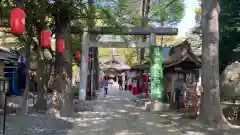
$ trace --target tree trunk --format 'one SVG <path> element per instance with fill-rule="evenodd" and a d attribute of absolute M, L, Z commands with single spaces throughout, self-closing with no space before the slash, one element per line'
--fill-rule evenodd
<path fill-rule="evenodd" d="M 38 64 L 37 75 L 37 98 L 36 109 L 41 112 L 41 111 L 45 111 L 47 108 L 47 100 L 46 96 L 47 92 L 47 83 L 46 83 L 48 80 L 46 76 L 48 74 L 44 71 L 46 70 L 46 66 L 44 60 L 42 60 L 38 55 L 38 61 L 37 66 Z"/>
<path fill-rule="evenodd" d="M 30 81 L 30 73 L 29 75 L 30 67 L 30 61 L 29 57 L 30 55 L 30 51 L 31 39 L 29 43 L 29 44 L 26 45 L 26 62 L 25 60 L 26 64 L 26 70 L 25 68 L 26 76 L 26 81 L 24 93 L 22 103 L 22 115 L 26 115 L 28 112 L 28 101 L 29 89 L 30 85 L 29 87 Z"/>
<path fill-rule="evenodd" d="M 4 94 L 1 90 L 0 93 L 0 108 L 4 108 Z"/>
<path fill-rule="evenodd" d="M 219 127 L 220 126 L 221 116 L 221 112 L 222 112 L 220 103 L 219 82 L 219 59 L 218 61 L 219 55 L 219 32 L 218 17 L 220 10 L 219 4 L 219 0 L 203 0 L 203 25 L 202 23 L 203 31 L 203 35 L 202 56 L 202 76 L 203 94 L 200 111 L 200 119 L 207 124 L 211 124 L 210 125 Z"/>
<path fill-rule="evenodd" d="M 40 45 L 41 37 L 40 38 L 41 29 L 42 29 L 41 27 L 37 27 L 38 39 L 39 43 L 35 42 L 37 58 L 37 68 L 38 66 L 36 79 L 37 83 L 37 97 L 36 106 L 35 106 L 38 112 L 45 112 L 47 109 L 47 97 L 48 91 L 50 80 L 52 70 L 50 69 L 49 68 L 49 63 L 51 60 L 51 68 L 53 64 L 52 54 L 51 54 L 48 49 L 42 49 Z M 42 22 L 40 23 L 44 23 L 44 18 L 43 18 L 39 20 Z"/>
<path fill-rule="evenodd" d="M 98 48 L 91 48 L 90 47 L 89 52 L 91 55 L 92 60 L 90 65 L 89 68 L 90 73 L 91 73 L 89 78 L 90 82 L 88 86 L 89 86 L 90 90 L 89 96 L 91 96 L 91 100 L 95 94 L 94 95 L 95 91 L 93 91 L 98 89 L 99 82 L 98 79 L 99 78 L 99 74 L 98 69 L 99 71 L 98 52 Z M 95 9 L 93 3 L 94 5 L 94 0 L 88 0 L 88 8 L 89 8 L 88 12 L 89 20 L 88 18 L 87 23 L 89 28 L 93 28 L 95 24 L 94 20 L 91 18 L 94 18 L 95 14 Z M 90 35 L 90 40 L 92 41 L 96 41 L 97 39 L 97 35 Z"/>
<path fill-rule="evenodd" d="M 94 56 L 93 54 L 94 60 L 94 68 L 93 66 L 94 70 L 94 85 L 93 89 L 96 90 L 100 89 L 99 88 L 99 61 L 98 57 L 99 53 L 98 52 L 98 48 L 94 48 Z"/>
<path fill-rule="evenodd" d="M 149 12 L 150 6 L 150 0 L 142 0 L 142 27 L 146 27 L 148 23 L 148 19 L 147 21 Z M 140 48 L 140 63 L 141 65 L 144 61 L 145 48 Z M 142 42 L 146 42 L 146 36 L 143 36 Z"/>
<path fill-rule="evenodd" d="M 90 63 L 88 67 L 88 72 L 91 74 L 88 75 L 87 88 L 86 99 L 89 100 L 92 98 L 92 90 L 93 90 L 92 86 L 93 80 L 92 79 L 92 75 L 93 65 L 92 67 L 93 63 L 92 65 L 93 59 L 92 61 L 93 55 L 93 49 L 95 48 L 89 48 L 89 55 L 91 59 Z M 90 39 L 91 41 L 91 37 L 90 35 Z"/>
<path fill-rule="evenodd" d="M 44 59 L 45 58 L 44 53 L 40 45 L 41 38 L 40 34 L 41 35 L 42 26 L 44 26 L 44 24 L 45 18 L 43 17 L 38 19 L 40 20 L 40 22 L 37 26 L 36 24 L 36 29 L 38 40 L 38 42 L 35 42 L 35 46 L 37 57 L 37 71 L 36 75 L 37 89 L 37 97 L 35 107 L 38 112 L 45 112 L 47 109 L 47 91 L 49 78 L 47 76 L 51 75 L 50 74 L 46 72 L 47 68 L 47 66 Z"/>
<path fill-rule="evenodd" d="M 59 9 L 59 11 L 55 15 L 56 37 L 56 41 L 62 38 L 65 42 L 64 47 L 64 52 L 63 56 L 56 52 L 55 69 L 55 77 L 53 85 L 53 103 L 54 111 L 59 111 L 59 115 L 62 116 L 68 117 L 73 115 L 73 105 L 72 101 L 73 97 L 72 88 L 72 50 L 70 42 L 70 35 L 71 37 L 70 30 L 70 21 L 69 8 L 68 6 L 64 6 Z"/>

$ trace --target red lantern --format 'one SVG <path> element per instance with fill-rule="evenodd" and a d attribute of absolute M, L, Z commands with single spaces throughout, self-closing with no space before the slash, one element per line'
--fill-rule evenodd
<path fill-rule="evenodd" d="M 91 62 L 91 59 L 89 55 L 88 60 L 88 64 L 92 63 Z"/>
<path fill-rule="evenodd" d="M 11 32 L 15 34 L 22 34 L 24 33 L 25 25 L 25 13 L 22 9 L 18 8 L 15 8 L 11 11 L 10 16 L 10 22 Z"/>
<path fill-rule="evenodd" d="M 80 51 L 76 51 L 75 55 L 75 59 L 78 61 L 80 61 L 81 56 L 80 55 Z"/>
<path fill-rule="evenodd" d="M 64 50 L 65 46 L 64 40 L 60 39 L 61 40 L 57 40 L 57 50 L 60 55 L 63 55 L 64 54 Z"/>
<path fill-rule="evenodd" d="M 51 31 L 47 30 L 43 30 L 42 32 L 41 30 L 41 46 L 44 48 L 50 48 L 51 42 Z"/>

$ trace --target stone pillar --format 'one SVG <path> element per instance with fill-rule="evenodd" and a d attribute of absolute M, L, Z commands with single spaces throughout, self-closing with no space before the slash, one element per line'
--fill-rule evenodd
<path fill-rule="evenodd" d="M 88 48 L 89 42 L 89 35 L 87 31 L 87 29 L 85 29 L 83 34 L 82 45 L 81 61 L 80 72 L 80 79 L 79 96 L 79 100 L 84 101 L 86 100 L 87 83 L 88 71 L 88 60 L 89 46 Z"/>

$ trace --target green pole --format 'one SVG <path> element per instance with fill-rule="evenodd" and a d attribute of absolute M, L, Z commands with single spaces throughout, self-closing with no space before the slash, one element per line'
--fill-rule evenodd
<path fill-rule="evenodd" d="M 152 100 L 156 100 L 163 101 L 164 97 L 163 91 L 164 93 L 163 80 L 163 64 L 162 47 L 160 46 L 156 46 L 156 35 L 152 34 L 151 35 L 151 39 L 150 56 L 150 96 Z"/>

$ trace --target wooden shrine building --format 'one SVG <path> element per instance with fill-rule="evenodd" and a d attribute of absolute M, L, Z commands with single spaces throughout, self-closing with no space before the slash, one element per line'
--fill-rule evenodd
<path fill-rule="evenodd" d="M 183 105 L 184 101 L 184 91 L 188 90 L 193 92 L 193 90 L 196 86 L 197 81 L 198 81 L 201 64 L 200 56 L 195 55 L 192 51 L 190 41 L 186 40 L 181 43 L 171 48 L 170 48 L 168 56 L 164 57 L 163 67 L 164 77 L 164 89 L 166 93 L 171 93 L 171 97 L 177 94 L 174 92 L 178 91 L 178 96 L 177 100 L 181 103 L 177 105 L 177 108 L 179 108 Z M 131 67 L 131 70 L 135 70 L 136 71 L 143 76 L 144 79 L 144 75 L 148 74 L 150 66 L 150 62 L 146 62 L 146 63 L 139 65 L 138 65 Z M 145 90 L 140 90 L 143 91 L 147 91 Z M 141 88 L 145 88 L 147 87 L 143 87 Z"/>

